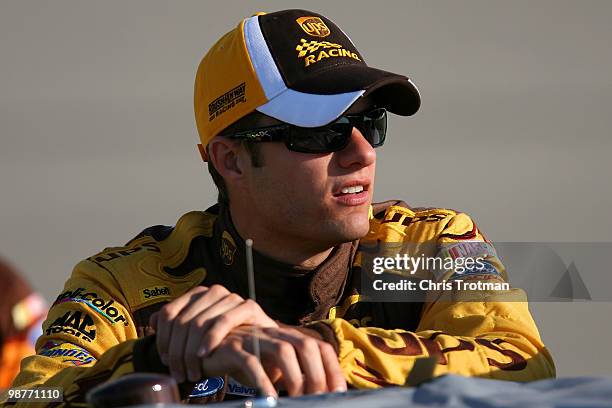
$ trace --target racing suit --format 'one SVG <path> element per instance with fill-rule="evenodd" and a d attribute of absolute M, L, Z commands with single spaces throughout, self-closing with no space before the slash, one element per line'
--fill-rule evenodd
<path fill-rule="evenodd" d="M 285 324 L 308 325 L 334 346 L 347 381 L 351 387 L 366 388 L 403 384 L 418 358 L 428 356 L 436 358 L 435 375 L 451 373 L 517 381 L 526 381 L 555 376 L 555 371 L 551 356 L 543 344 L 529 311 L 524 292 L 518 288 L 502 292 L 487 292 L 475 301 L 466 301 L 457 293 L 420 302 L 392 303 L 363 301 L 360 288 L 366 247 L 369 254 L 388 243 L 435 243 L 425 249 L 432 256 L 444 245 L 460 245 L 470 241 L 489 245 L 472 220 L 466 214 L 444 209 L 411 209 L 403 202 L 392 201 L 372 205 L 370 212 L 370 231 L 363 239 L 338 245 L 323 263 L 313 270 L 287 265 L 253 252 L 258 302 L 269 316 Z M 82 405 L 86 392 L 98 384 L 134 372 L 169 373 L 156 352 L 154 332 L 149 325 L 150 316 L 168 302 L 196 286 L 219 284 L 244 297 L 248 296 L 243 240 L 234 229 L 228 209 L 217 205 L 204 212 L 191 212 L 182 216 L 174 227 L 156 226 L 146 229 L 124 246 L 109 248 L 78 263 L 50 311 L 37 344 L 37 355 L 25 359 L 14 386 L 64 386 L 64 405 Z M 225 377 L 207 395 L 208 400 L 220 400 L 235 395 L 248 395 L 252 391 Z M 483 254 L 490 266 L 480 279 L 506 281 L 506 271 L 493 251 L 485 250 Z"/>

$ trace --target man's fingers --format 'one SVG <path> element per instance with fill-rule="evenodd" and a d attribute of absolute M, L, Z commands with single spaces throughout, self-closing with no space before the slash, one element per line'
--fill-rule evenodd
<path fill-rule="evenodd" d="M 269 396 L 277 396 L 276 390 L 273 385 L 260 362 L 254 355 L 247 352 L 242 348 L 240 341 L 232 341 L 218 349 L 208 357 L 201 360 L 202 370 L 205 376 L 213 376 L 229 374 L 242 383 L 249 386 L 259 388 L 264 395 Z"/>
<path fill-rule="evenodd" d="M 277 367 L 282 373 L 282 381 L 289 396 L 298 396 L 304 394 L 304 380 L 296 352 L 291 344 L 285 341 L 273 339 L 262 339 L 260 342 L 260 349 L 264 365 L 269 366 L 269 371 L 274 371 L 273 367 Z"/>
<path fill-rule="evenodd" d="M 171 375 L 180 383 L 188 379 L 196 381 L 202 377 L 200 359 L 220 344 L 231 330 L 243 324 L 256 324 L 268 326 L 276 326 L 275 322 L 267 316 L 255 302 L 245 301 L 238 295 L 230 292 L 224 287 L 220 285 L 214 285 L 209 288 L 203 287 L 196 287 L 166 305 L 150 319 L 151 326 L 155 327 L 157 335 L 156 344 L 163 363 L 169 367 Z"/>
<path fill-rule="evenodd" d="M 229 296 L 235 299 L 235 303 L 238 304 L 243 300 L 239 295 L 231 293 L 224 287 L 220 285 L 212 285 L 207 291 L 199 293 L 191 298 L 189 303 L 180 311 L 180 316 L 186 320 L 190 320 L 201 314 L 202 312 L 207 310 L 220 301 L 221 301 Z"/>
<path fill-rule="evenodd" d="M 210 332 L 209 327 L 213 319 L 233 309 L 242 303 L 245 299 L 235 294 L 231 293 L 220 300 L 198 315 L 194 317 L 191 321 L 189 329 L 189 334 L 187 338 L 187 344 L 185 347 L 185 358 L 197 358 L 204 357 L 207 353 L 200 353 L 202 341 Z"/>
<path fill-rule="evenodd" d="M 199 327 L 203 327 L 210 326 L 213 322 L 213 320 L 229 311 L 237 308 L 243 304 L 245 300 L 240 296 L 234 293 L 229 293 L 229 294 L 212 305 L 205 310 L 202 310 L 198 315 L 194 317 L 194 320 Z"/>
<path fill-rule="evenodd" d="M 231 313 L 222 314 L 216 317 L 206 325 L 206 335 L 202 341 L 198 354 L 200 356 L 204 356 L 219 345 L 223 339 L 227 336 L 230 331 L 239 326 L 247 324 L 262 327 L 279 327 L 271 318 L 266 315 L 257 303 L 249 299 L 247 299 L 238 306 L 232 309 Z"/>
<path fill-rule="evenodd" d="M 182 320 L 180 316 L 173 322 L 171 331 L 172 333 L 167 351 L 167 361 L 166 365 L 168 366 L 171 375 L 179 384 L 185 381 L 187 377 L 186 373 L 184 352 L 189 328 L 185 321 Z"/>
<path fill-rule="evenodd" d="M 199 293 L 203 293 L 209 289 L 203 286 L 198 286 L 175 299 L 171 302 L 165 305 L 157 312 L 158 316 L 156 322 L 157 326 L 156 333 L 156 345 L 161 359 L 164 364 L 168 365 L 168 350 L 172 333 L 172 322 L 185 306 L 190 302 L 191 298 Z"/>
<path fill-rule="evenodd" d="M 248 382 L 246 383 L 252 386 L 256 387 L 266 396 L 272 396 L 276 397 L 278 396 L 275 388 L 266 373 L 259 360 L 254 355 L 244 352 L 236 355 L 236 358 L 240 358 L 241 367 L 237 374 Z"/>
<path fill-rule="evenodd" d="M 187 375 L 190 380 L 194 381 L 199 379 L 199 359 L 207 353 L 198 354 L 203 339 L 209 331 L 207 325 L 215 317 L 229 311 L 242 303 L 244 299 L 238 295 L 231 293 L 226 296 L 199 314 L 192 318 L 189 326 L 189 330 L 184 356 L 187 369 Z"/>
<path fill-rule="evenodd" d="M 296 330 L 284 328 L 286 329 L 275 330 L 275 338 L 284 340 L 294 348 L 302 370 L 304 374 L 304 392 L 308 394 L 315 393 L 322 393 L 328 391 L 328 382 L 326 378 L 327 375 L 322 358 L 320 349 L 317 340 L 302 333 Z"/>
<path fill-rule="evenodd" d="M 347 391 L 347 386 L 346 379 L 339 363 L 335 349 L 330 344 L 323 341 L 318 341 L 318 345 L 321 353 L 321 357 L 326 374 L 328 390 L 331 392 L 343 392 Z"/>
<path fill-rule="evenodd" d="M 171 334 L 167 350 L 167 364 L 170 370 L 171 375 L 180 383 L 184 382 L 188 378 L 196 381 L 201 378 L 200 365 L 196 355 L 197 344 L 190 349 L 187 345 L 188 339 L 192 334 L 190 333 L 193 326 L 193 318 L 200 312 L 207 309 L 219 300 L 229 295 L 232 296 L 228 290 L 222 286 L 218 285 L 214 285 L 207 290 L 191 291 L 191 296 L 189 301 L 175 317 L 172 321 L 168 322 L 171 329 Z M 195 333 L 196 336 L 200 337 L 202 333 Z M 239 298 L 238 295 L 232 295 Z"/>

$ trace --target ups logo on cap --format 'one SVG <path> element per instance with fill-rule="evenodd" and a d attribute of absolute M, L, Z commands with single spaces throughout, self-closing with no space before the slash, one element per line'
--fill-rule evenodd
<path fill-rule="evenodd" d="M 322 20 L 318 17 L 299 17 L 296 21 L 301 28 L 309 35 L 319 37 L 325 37 L 330 34 L 330 30 Z"/>

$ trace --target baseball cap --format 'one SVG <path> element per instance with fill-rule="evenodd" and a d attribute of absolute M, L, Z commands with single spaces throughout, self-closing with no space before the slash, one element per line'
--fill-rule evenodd
<path fill-rule="evenodd" d="M 406 116 L 414 114 L 420 106 L 420 95 L 415 85 L 405 76 L 369 67 L 348 36 L 328 18 L 312 11 L 293 9 L 266 14 L 260 13 L 242 20 L 237 27 L 218 40 L 203 58 L 196 73 L 194 95 L 194 107 L 197 127 L 203 146 L 228 126 L 255 110 L 281 121 L 301 127 L 316 127 L 325 125 L 337 119 L 359 98 L 367 96 L 378 106 L 396 114 Z"/>

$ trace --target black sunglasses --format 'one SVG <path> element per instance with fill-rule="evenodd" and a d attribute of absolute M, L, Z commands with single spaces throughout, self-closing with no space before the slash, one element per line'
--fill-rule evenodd
<path fill-rule="evenodd" d="M 289 150 L 304 153 L 327 153 L 339 151 L 345 148 L 350 140 L 353 126 L 357 128 L 372 147 L 378 147 L 384 144 L 387 126 L 387 114 L 385 109 L 378 108 L 362 114 L 345 115 L 330 124 L 320 127 L 310 128 L 300 127 L 288 124 L 283 124 L 237 132 L 225 136 L 232 139 L 241 139 L 256 142 L 283 141 Z"/>

